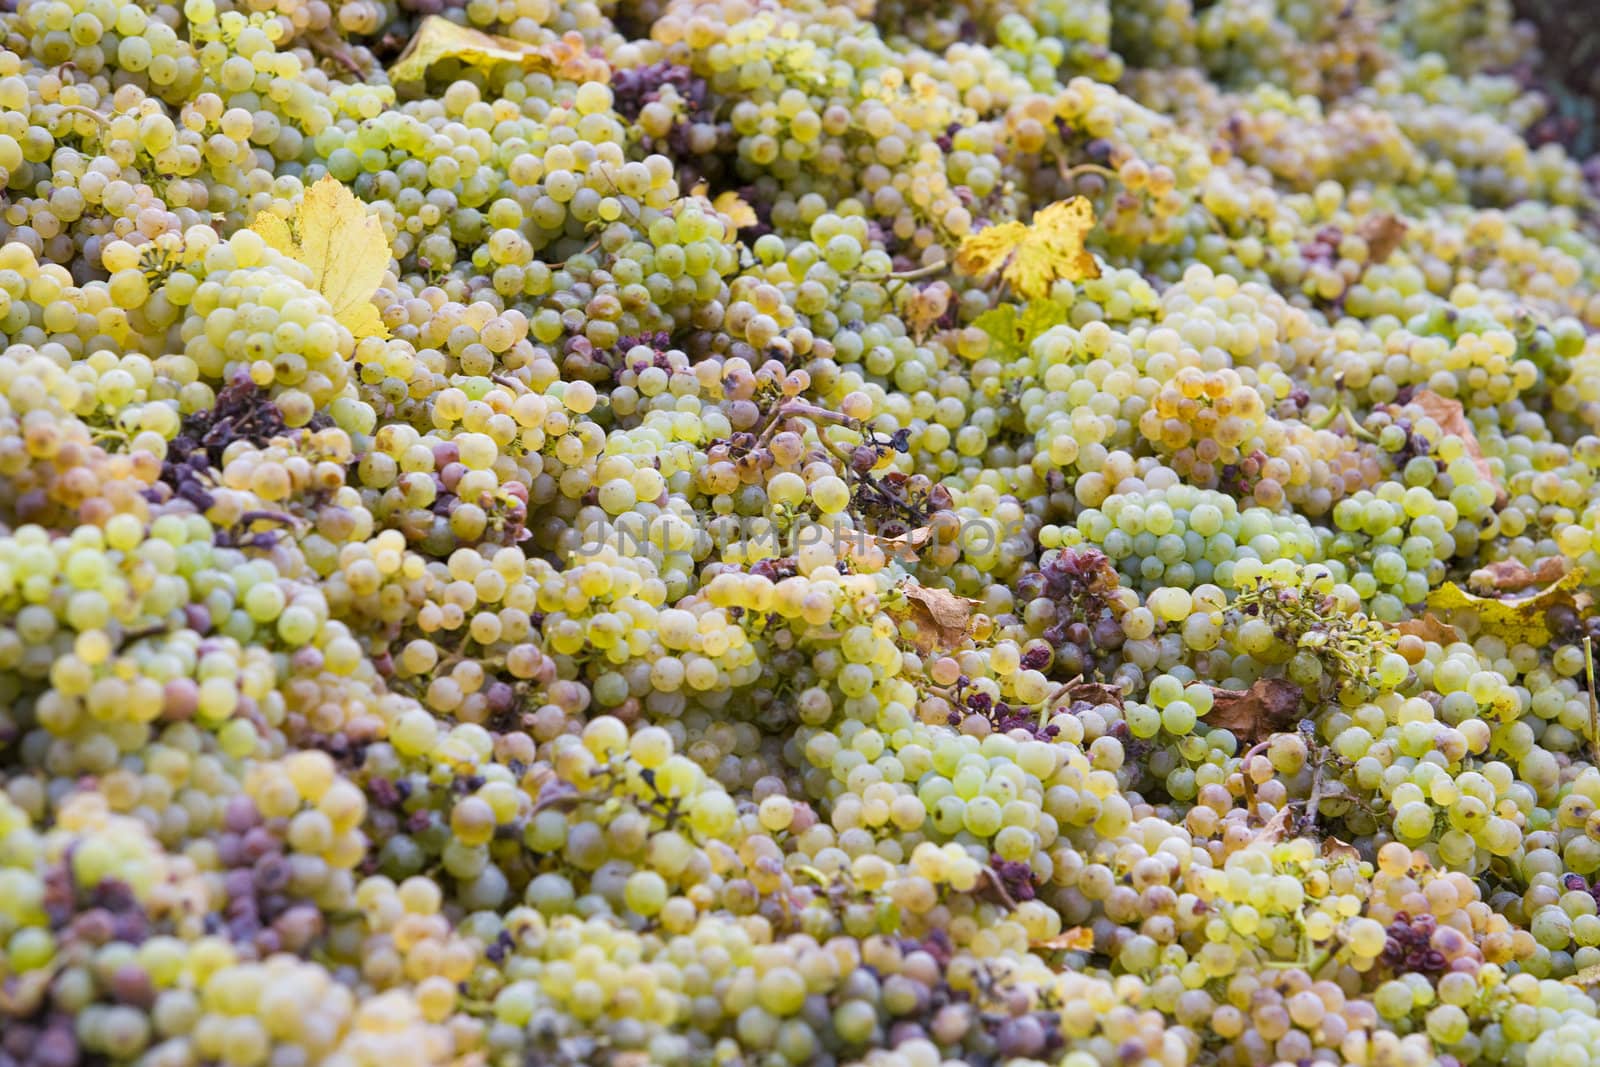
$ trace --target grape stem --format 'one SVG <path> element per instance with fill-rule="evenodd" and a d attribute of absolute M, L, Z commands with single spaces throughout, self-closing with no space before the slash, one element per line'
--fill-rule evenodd
<path fill-rule="evenodd" d="M 1257 818 L 1255 790 L 1255 785 L 1249 771 L 1249 766 L 1252 759 L 1265 751 L 1268 746 L 1269 741 L 1260 741 L 1246 752 L 1240 764 L 1243 791 L 1246 804 L 1247 817 L 1252 820 Z"/>
<path fill-rule="evenodd" d="M 827 437 L 819 423 L 827 423 L 855 430 L 861 428 L 858 420 L 798 399 L 786 401 L 773 410 L 758 438 L 758 447 L 766 445 L 782 423 L 788 418 L 797 417 L 811 421 L 817 437 L 825 448 L 848 468 L 850 457 L 838 446 Z"/>
<path fill-rule="evenodd" d="M 852 280 L 877 281 L 889 280 L 904 281 L 913 280 L 932 275 L 944 270 L 951 264 L 947 261 L 940 262 L 902 271 L 879 274 L 869 274 L 861 272 L 853 272 L 845 275 Z"/>
<path fill-rule="evenodd" d="M 1081 673 L 1073 679 L 1063 683 L 1050 693 L 1041 704 L 1039 726 L 1041 730 L 1046 727 L 1052 714 L 1052 708 L 1058 699 L 1064 695 L 1072 686 L 1084 680 Z"/>
<path fill-rule="evenodd" d="M 1304 834 L 1315 828 L 1319 810 L 1323 780 L 1320 763 L 1313 771 L 1311 789 L 1305 802 L 1305 806 L 1301 824 L 1297 829 L 1299 833 Z"/>
<path fill-rule="evenodd" d="M 81 105 L 63 105 L 62 113 L 80 115 L 90 118 L 96 122 L 102 130 L 109 129 L 110 121 L 107 117 L 92 109 Z"/>
<path fill-rule="evenodd" d="M 1058 172 L 1063 180 L 1070 181 L 1083 174 L 1096 174 L 1111 180 L 1120 180 L 1119 172 L 1105 166 L 1090 162 L 1081 163 L 1070 167 L 1065 166 L 1065 161 L 1061 159 L 1058 163 Z"/>
<path fill-rule="evenodd" d="M 265 510 L 254 510 L 241 513 L 237 525 L 246 525 L 258 521 L 274 522 L 285 525 L 299 526 L 305 521 L 300 518 L 284 512 Z"/>
<path fill-rule="evenodd" d="M 350 72 L 365 79 L 367 72 L 336 35 L 328 27 L 306 35 L 306 40 L 312 52 L 323 58 L 336 61 Z"/>
<path fill-rule="evenodd" d="M 1585 649 L 1587 684 L 1590 707 L 1590 741 L 1592 762 L 1600 766 L 1600 700 L 1597 701 L 1592 636 L 1586 636 L 1584 641 Z"/>
<path fill-rule="evenodd" d="M 1007 908 L 1013 911 L 1017 909 L 1018 905 L 1008 892 L 998 874 L 992 867 L 984 867 L 983 871 L 990 884 Z"/>
<path fill-rule="evenodd" d="M 563 269 L 573 259 L 598 249 L 600 245 L 600 239 L 596 238 L 583 247 L 580 251 L 564 260 L 548 264 L 551 269 Z"/>

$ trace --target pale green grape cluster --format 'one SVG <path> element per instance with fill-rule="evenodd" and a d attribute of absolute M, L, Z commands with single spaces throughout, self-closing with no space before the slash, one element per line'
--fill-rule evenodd
<path fill-rule="evenodd" d="M 1593 979 L 1600 955 L 1600 784 L 1588 650 L 1600 553 L 1600 196 L 1527 79 L 1542 59 L 1505 0 L 1035 0 L 864 5 L 822 0 L 227 0 L 19 0 L 0 25 L 0 1067 L 522 1067 L 1168 1067 L 1303 1064 L 1577 1067 L 1600 1061 Z M 1080 197 L 1084 233 L 1047 232 L 1045 207 Z"/>

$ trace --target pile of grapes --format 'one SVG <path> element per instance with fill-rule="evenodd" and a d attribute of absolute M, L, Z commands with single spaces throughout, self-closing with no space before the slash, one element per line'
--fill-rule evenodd
<path fill-rule="evenodd" d="M 1600 610 L 1600 179 L 1591 100 L 1549 91 L 1533 31 L 1501 0 L 6 0 L 0 4 L 0 1067 L 1145 1067 L 1286 1065 L 1580 1067 L 1600 1063 Z"/>

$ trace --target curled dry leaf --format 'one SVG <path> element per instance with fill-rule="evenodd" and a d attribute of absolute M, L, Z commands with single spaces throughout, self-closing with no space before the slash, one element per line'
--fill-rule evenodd
<path fill-rule="evenodd" d="M 865 533 L 851 532 L 837 538 L 835 548 L 840 558 L 854 559 L 872 568 L 881 567 L 885 561 L 915 562 L 918 558 L 918 550 L 929 542 L 933 534 L 929 527 L 921 526 L 895 537 L 884 537 Z"/>
<path fill-rule="evenodd" d="M 1058 701 L 1067 705 L 1084 702 L 1094 706 L 1110 704 L 1120 708 L 1124 705 L 1121 687 L 1114 684 L 1086 681 L 1080 678 L 1067 683 Z"/>
<path fill-rule="evenodd" d="M 1400 245 L 1408 230 L 1407 224 L 1392 213 L 1384 213 L 1367 217 L 1359 226 L 1358 233 L 1368 246 L 1370 263 L 1383 264 Z"/>
<path fill-rule="evenodd" d="M 1017 294 L 1030 301 L 1045 298 L 1056 280 L 1075 281 L 1100 277 L 1100 266 L 1084 247 L 1084 238 L 1095 224 L 1094 208 L 1085 197 L 1078 197 L 1049 205 L 1036 213 L 1030 224 L 1012 221 L 990 226 L 964 237 L 954 257 L 957 271 L 973 277 L 999 273 Z"/>
<path fill-rule="evenodd" d="M 1564 983 L 1572 985 L 1585 987 L 1600 984 L 1600 964 L 1586 968 L 1564 979 Z"/>
<path fill-rule="evenodd" d="M 879 537 L 875 540 L 889 557 L 911 560 L 917 559 L 917 551 L 931 540 L 933 535 L 931 528 L 927 526 L 921 526 L 895 537 Z"/>
<path fill-rule="evenodd" d="M 1518 591 L 1534 586 L 1545 586 L 1559 581 L 1567 572 L 1567 561 L 1562 556 L 1551 556 L 1537 560 L 1532 568 L 1518 560 L 1512 559 L 1498 561 L 1473 571 L 1468 580 L 1468 586 L 1476 593 L 1487 594 Z"/>
<path fill-rule="evenodd" d="M 1558 581 L 1531 595 L 1512 598 L 1482 597 L 1466 592 L 1453 582 L 1447 582 L 1429 596 L 1428 607 L 1443 611 L 1473 611 L 1483 629 L 1511 643 L 1525 643 L 1537 648 L 1549 643 L 1553 639 L 1545 617 L 1549 609 L 1561 603 L 1572 603 L 1579 588 L 1585 583 L 1587 575 L 1583 567 L 1576 567 Z"/>
<path fill-rule="evenodd" d="M 1396 634 L 1415 636 L 1426 642 L 1432 642 L 1444 646 L 1462 639 L 1460 633 L 1451 625 L 1442 621 L 1431 612 L 1425 612 L 1422 616 L 1395 624 L 1390 627 Z"/>
<path fill-rule="evenodd" d="M 904 616 L 917 625 L 915 644 L 924 655 L 936 649 L 948 651 L 958 647 L 970 637 L 973 611 L 978 602 L 941 589 L 909 584 L 902 589 L 906 606 Z"/>
<path fill-rule="evenodd" d="M 1466 454 L 1486 482 L 1496 487 L 1497 496 L 1503 500 L 1506 492 L 1496 479 L 1492 469 L 1482 453 L 1473 428 L 1465 416 L 1463 405 L 1457 400 L 1445 397 L 1430 390 L 1420 390 L 1411 397 L 1410 405 L 1418 408 L 1439 425 L 1444 434 L 1460 438 L 1465 446 Z"/>
<path fill-rule="evenodd" d="M 1277 810 L 1272 819 L 1267 822 L 1255 835 L 1255 840 L 1267 844 L 1275 843 L 1284 839 L 1290 835 L 1290 827 L 1292 816 L 1290 807 L 1286 804 Z"/>
<path fill-rule="evenodd" d="M 1285 679 L 1277 678 L 1262 678 L 1245 691 L 1213 687 L 1214 703 L 1203 719 L 1210 727 L 1230 730 L 1243 744 L 1251 744 L 1273 734 L 1291 729 L 1298 721 L 1303 694 L 1299 686 Z"/>
<path fill-rule="evenodd" d="M 1069 928 L 1052 938 L 1030 942 L 1030 947 L 1039 950 L 1054 951 L 1091 952 L 1094 947 L 1094 937 L 1092 929 L 1082 926 Z"/>
<path fill-rule="evenodd" d="M 1322 854 L 1323 858 L 1335 863 L 1348 861 L 1358 863 L 1362 860 L 1359 851 L 1351 844 L 1333 836 L 1324 838 L 1322 845 Z"/>
<path fill-rule="evenodd" d="M 355 338 L 389 336 L 372 301 L 393 258 L 380 221 L 343 183 L 326 175 L 305 191 L 291 223 L 267 212 L 259 213 L 250 228 L 270 247 L 312 269 L 313 285 L 328 301 L 337 320 L 348 328 Z"/>

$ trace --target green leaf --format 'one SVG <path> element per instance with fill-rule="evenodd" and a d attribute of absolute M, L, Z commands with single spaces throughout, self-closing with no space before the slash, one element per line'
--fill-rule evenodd
<path fill-rule="evenodd" d="M 979 316 L 972 324 L 987 334 L 991 340 L 986 356 L 1006 362 L 1011 362 L 1027 356 L 1034 340 L 1053 327 L 1068 322 L 1068 311 L 1057 302 L 1049 300 L 1033 300 L 1024 305 L 1004 304 Z"/>

